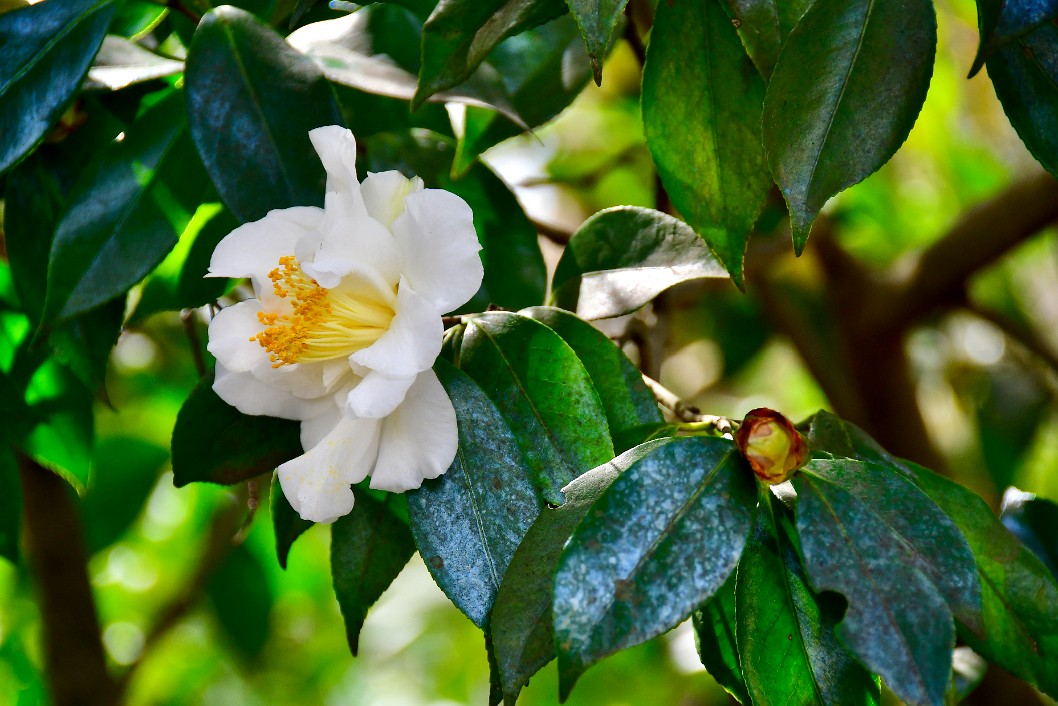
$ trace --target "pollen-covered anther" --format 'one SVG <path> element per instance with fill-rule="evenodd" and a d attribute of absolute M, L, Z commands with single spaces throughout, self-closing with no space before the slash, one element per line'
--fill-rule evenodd
<path fill-rule="evenodd" d="M 267 349 L 273 368 L 310 360 L 317 361 L 344 358 L 376 341 L 387 330 L 394 315 L 391 303 L 369 288 L 359 288 L 351 292 L 325 289 L 304 273 L 294 255 L 279 258 L 279 266 L 269 273 L 275 296 L 290 301 L 290 313 L 258 312 L 257 319 L 266 328 L 250 339 Z"/>

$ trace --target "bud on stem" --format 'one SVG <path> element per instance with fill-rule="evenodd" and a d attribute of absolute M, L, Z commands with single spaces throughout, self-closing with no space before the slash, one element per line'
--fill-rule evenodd
<path fill-rule="evenodd" d="M 771 409 L 757 408 L 747 414 L 735 436 L 737 446 L 750 465 L 753 471 L 763 482 L 774 485 L 788 480 L 799 467 L 807 460 L 808 448 L 802 437 L 786 417 Z"/>

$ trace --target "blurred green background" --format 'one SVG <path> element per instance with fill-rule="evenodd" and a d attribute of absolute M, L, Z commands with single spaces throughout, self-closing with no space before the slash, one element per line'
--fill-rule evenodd
<path fill-rule="evenodd" d="M 482 635 L 443 597 L 416 556 L 367 619 L 356 658 L 351 657 L 329 579 L 328 529 L 316 526 L 295 543 L 286 572 L 278 568 L 267 508 L 267 482 L 259 488 L 259 508 L 243 542 L 203 581 L 195 573 L 208 544 L 211 518 L 234 494 L 213 485 L 175 489 L 167 466 L 168 444 L 177 411 L 197 379 L 182 321 L 177 314 L 162 313 L 123 333 L 108 372 L 109 405 L 97 403 L 94 484 L 79 501 L 93 555 L 90 567 L 108 654 L 115 674 L 128 674 L 130 704 L 406 705 L 485 704 L 488 693 L 488 672 Z M 1006 121 L 986 76 L 964 79 L 978 45 L 973 0 L 937 0 L 940 41 L 936 70 L 923 112 L 903 149 L 882 170 L 832 201 L 827 210 L 840 225 L 840 244 L 873 265 L 894 263 L 936 238 L 969 206 L 993 194 L 1017 176 L 1038 169 Z M 933 440 L 963 481 L 994 504 L 1009 484 L 1058 501 L 1058 421 L 1056 376 L 984 318 L 964 312 L 934 317 L 916 331 L 910 342 L 921 406 Z M 489 152 L 486 160 L 511 185 L 534 220 L 570 230 L 598 209 L 623 204 L 654 206 L 654 175 L 639 116 L 637 62 L 628 47 L 621 43 L 607 65 L 602 89 L 591 86 L 563 116 L 531 137 L 515 138 Z M 767 406 L 801 419 L 828 402 L 790 344 L 768 328 L 751 286 L 745 296 L 726 284 L 670 292 L 654 307 L 665 314 L 661 381 L 706 412 L 740 417 L 752 407 Z M 698 663 L 691 631 L 686 624 L 670 634 L 606 660 L 584 675 L 569 704 L 723 704 L 728 698 Z M 975 304 L 1015 319 L 1042 333 L 1052 350 L 1058 350 L 1058 249 L 1054 230 L 1029 242 L 975 279 L 970 296 Z M 40 618 L 24 568 L 0 562 L 0 704 L 46 704 L 41 676 Z M 549 704 L 558 701 L 554 664 L 533 679 L 520 704 Z M 189 607 L 159 640 L 151 637 L 161 609 L 184 595 Z M 793 279 L 811 281 L 817 266 L 811 242 L 804 257 L 777 264 Z M 559 247 L 542 240 L 552 267 Z"/>

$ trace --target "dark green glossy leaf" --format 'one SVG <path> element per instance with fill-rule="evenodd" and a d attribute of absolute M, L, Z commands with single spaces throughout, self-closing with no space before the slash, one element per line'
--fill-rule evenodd
<path fill-rule="evenodd" d="M 507 39 L 495 48 L 489 58 L 488 65 L 498 70 L 519 119 L 515 122 L 490 109 L 471 106 L 466 110 L 463 135 L 461 136 L 453 170 L 458 174 L 467 170 L 485 150 L 509 138 L 548 122 L 568 106 L 580 93 L 588 82 L 591 72 L 573 21 L 570 17 L 561 17 L 542 26 Z"/>
<path fill-rule="evenodd" d="M 16 457 L 10 448 L 2 448 L 0 452 L 0 556 L 13 563 L 18 563 L 20 554 L 19 545 L 22 511 L 21 485 Z"/>
<path fill-rule="evenodd" d="M 168 450 L 136 437 L 112 437 L 101 442 L 95 450 L 92 482 L 81 504 L 81 510 L 86 542 L 91 553 L 96 553 L 118 540 L 137 518 L 162 472 L 168 457 Z"/>
<path fill-rule="evenodd" d="M 274 602 L 274 596 L 264 567 L 255 555 L 248 550 L 245 545 L 239 545 L 232 550 L 225 559 L 209 577 L 205 593 L 214 607 L 217 620 L 223 632 L 243 658 L 252 660 L 260 655 L 269 639 L 271 610 Z"/>
<path fill-rule="evenodd" d="M 202 203 L 180 236 L 177 244 L 165 259 L 146 279 L 134 313 L 130 318 L 130 325 L 136 325 L 152 314 L 162 311 L 174 311 L 202 306 L 220 298 L 231 284 L 227 279 L 206 277 L 211 256 L 219 241 L 239 225 L 233 215 L 219 203 Z"/>
<path fill-rule="evenodd" d="M 904 476 L 888 466 L 845 459 L 811 461 L 793 480 L 798 494 L 797 528 L 808 574 L 816 591 L 832 590 L 843 594 L 850 605 L 837 631 L 843 642 L 868 668 L 880 675 L 894 692 L 910 705 L 941 706 L 951 675 L 951 655 L 955 638 L 952 613 L 963 623 L 981 630 L 981 590 L 972 553 L 962 533 L 931 500 Z"/>
<path fill-rule="evenodd" d="M 505 38 L 544 23 L 566 12 L 567 8 L 562 0 L 441 0 L 424 24 L 422 40 L 422 61 L 417 90 L 413 100 L 413 106 L 420 104 L 433 94 L 461 83 L 468 78 L 495 46 Z"/>
<path fill-rule="evenodd" d="M 126 138 L 108 148 L 95 165 L 84 173 L 69 198 L 69 205 L 57 227 L 49 262 L 45 317 L 56 321 L 90 310 L 124 293 L 159 263 L 175 243 L 197 207 L 203 190 L 201 168 L 193 153 L 183 113 L 183 97 L 176 90 L 148 110 L 129 128 Z"/>
<path fill-rule="evenodd" d="M 290 551 L 297 538 L 314 525 L 311 521 L 302 519 L 292 507 L 283 492 L 277 478 L 273 476 L 270 499 L 270 511 L 276 542 L 277 559 L 282 569 L 286 569 Z"/>
<path fill-rule="evenodd" d="M 695 231 L 701 235 L 741 289 L 743 282 L 743 260 L 750 232 L 771 186 L 761 139 L 761 118 L 765 89 L 764 82 L 743 51 L 736 31 L 719 1 L 659 3 L 643 77 L 642 109 L 646 139 L 662 182 L 676 207 Z"/>
<path fill-rule="evenodd" d="M 341 123 L 341 115 L 328 84 L 316 64 L 286 44 L 278 34 L 246 12 L 225 5 L 208 13 L 197 28 L 188 55 L 185 75 L 191 135 L 214 184 L 232 213 L 243 222 L 261 219 L 269 210 L 299 205 L 322 205 L 325 186 L 325 172 L 307 134 L 314 127 Z"/>
<path fill-rule="evenodd" d="M 473 211 L 475 228 L 481 245 L 485 272 L 482 288 L 470 302 L 463 307 L 463 311 L 483 311 L 490 303 L 512 310 L 541 303 L 544 298 L 546 271 L 536 232 L 515 197 L 504 183 L 484 165 L 477 165 L 457 180 L 449 174 L 455 147 L 452 139 L 417 129 L 409 133 L 390 133 L 374 135 L 366 140 L 370 171 L 397 170 L 422 177 L 429 188 L 440 188 L 453 192 L 465 200 Z"/>
<path fill-rule="evenodd" d="M 112 0 L 62 0 L 40 3 L 0 15 L 0 172 L 5 171 L 36 145 L 60 116 L 76 92 L 102 42 L 114 11 Z"/>
<path fill-rule="evenodd" d="M 764 78 L 770 77 L 784 42 L 807 8 L 811 4 L 810 0 L 723 0 L 729 11 L 733 21 L 737 23 L 739 34 L 750 57 Z"/>
<path fill-rule="evenodd" d="M 416 76 L 397 63 L 382 49 L 376 48 L 369 21 L 373 8 L 366 8 L 345 17 L 306 25 L 286 38 L 290 45 L 315 61 L 328 79 L 364 92 L 410 102 L 415 93 L 417 82 Z M 428 101 L 442 103 L 451 102 L 494 109 L 516 124 L 526 128 L 494 69 L 486 67 L 472 76 L 460 86 L 431 95 Z M 402 37 L 409 46 L 416 46 L 417 35 Z"/>
<path fill-rule="evenodd" d="M 52 331 L 48 341 L 56 359 L 64 365 L 91 391 L 103 402 L 108 402 L 105 384 L 110 355 L 122 330 L 125 306 L 125 299 L 118 299 L 71 319 Z"/>
<path fill-rule="evenodd" d="M 183 62 L 167 58 L 150 51 L 139 44 L 118 36 L 106 36 L 85 81 L 85 89 L 98 89 L 119 90 L 138 83 L 167 77 L 181 72 L 184 66 Z"/>
<path fill-rule="evenodd" d="M 522 450 L 542 498 L 552 504 L 562 504 L 561 488 L 584 472 L 612 459 L 614 455 L 603 406 L 587 372 L 572 349 L 552 330 L 533 319 L 505 312 L 495 312 L 471 318 L 463 335 L 459 366 L 479 384 L 507 420 Z"/>
<path fill-rule="evenodd" d="M 822 411 L 812 419 L 810 437 L 813 447 L 821 451 L 886 464 L 914 481 L 951 519 L 965 536 L 975 556 L 981 584 L 983 629 L 960 628 L 960 634 L 975 651 L 1053 696 L 1058 695 L 1058 674 L 1053 667 L 1058 661 L 1058 616 L 1053 609 L 1058 603 L 1058 587 L 1052 574 L 1036 555 L 1020 544 L 995 516 L 985 502 L 971 491 L 912 463 L 894 458 L 858 427 Z"/>
<path fill-rule="evenodd" d="M 303 453 L 300 441 L 300 427 L 299 422 L 269 417 L 244 415 L 213 393 L 211 376 L 207 376 L 195 388 L 177 416 L 172 442 L 172 461 L 175 486 L 181 487 L 189 483 L 200 481 L 224 484 L 234 484 L 274 470 L 278 465 Z"/>
<path fill-rule="evenodd" d="M 732 572 L 723 585 L 692 617 L 696 646 L 703 665 L 709 673 L 734 699 L 743 704 L 751 704 L 740 664 L 736 636 L 735 590 L 736 572 Z"/>
<path fill-rule="evenodd" d="M 1052 174 L 1058 174 L 1058 26 L 1047 24 L 1011 42 L 994 53 L 987 61 L 988 72 L 998 97 L 1011 124 L 1034 157 Z"/>
<path fill-rule="evenodd" d="M 119 3 L 113 20 L 109 28 L 109 33 L 123 37 L 132 38 L 145 33 L 160 23 L 168 12 L 164 6 L 145 0 L 124 0 Z"/>
<path fill-rule="evenodd" d="M 1046 499 L 1011 488 L 1006 491 L 1002 509 L 1002 522 L 1021 542 L 1024 546 L 1031 550 L 1051 572 L 1054 577 L 1058 580 L 1058 504 Z"/>
<path fill-rule="evenodd" d="M 359 635 L 369 610 L 401 571 L 415 552 L 415 543 L 407 524 L 394 515 L 385 502 L 362 493 L 358 495 L 351 513 L 338 519 L 332 526 L 331 565 L 335 592 L 345 623 L 348 642 L 353 655 L 357 655 Z"/>
<path fill-rule="evenodd" d="M 978 50 L 969 73 L 969 77 L 976 75 L 994 51 L 1004 46 L 1013 40 L 1031 31 L 1048 20 L 1058 15 L 1058 0 L 977 0 L 978 22 L 980 41 Z"/>
<path fill-rule="evenodd" d="M 736 593 L 738 650 L 748 689 L 754 703 L 768 703 L 768 695 L 783 694 L 790 703 L 825 706 L 832 704 L 879 704 L 878 683 L 861 667 L 838 641 L 834 630 L 844 611 L 844 602 L 833 594 L 817 595 L 810 587 L 794 547 L 777 526 L 775 501 L 768 490 L 762 493 L 754 529 L 739 566 Z"/>
<path fill-rule="evenodd" d="M 552 617 L 552 588 L 555 572 L 563 547 L 591 506 L 620 473 L 667 440 L 642 445 L 623 454 L 611 462 L 587 472 L 563 488 L 565 503 L 555 509 L 544 509 L 529 529 L 512 558 L 498 592 L 489 622 L 493 648 L 504 696 L 509 704 L 513 704 L 521 690 L 535 673 L 555 657 L 554 637 Z"/>
<path fill-rule="evenodd" d="M 790 212 L 795 251 L 801 253 L 816 215 L 830 197 L 865 178 L 888 161 L 908 136 L 924 101 L 931 77 L 937 39 L 934 9 L 930 0 L 895 0 L 887 3 L 870 0 L 816 0 L 791 33 L 776 64 L 764 104 L 763 130 L 764 144 L 775 180 L 783 192 Z"/>
<path fill-rule="evenodd" d="M 680 282 L 698 278 L 727 278 L 727 273 L 700 237 L 683 222 L 666 214 L 649 209 L 627 206 L 604 210 L 589 218 L 573 235 L 558 264 L 553 278 L 552 297 L 554 303 L 587 319 L 607 318 L 631 312 L 642 306 L 666 289 Z"/>
<path fill-rule="evenodd" d="M 619 22 L 628 0 L 565 0 L 581 31 L 591 62 L 595 83 L 601 85 L 602 75 L 602 63 L 615 28 Z"/>
<path fill-rule="evenodd" d="M 644 382 L 641 374 L 618 347 L 603 333 L 586 322 L 563 310 L 550 307 L 533 307 L 519 313 L 542 322 L 561 336 L 577 355 L 589 375 L 605 411 L 610 432 L 618 454 L 647 439 L 635 439 L 635 434 L 663 422 L 657 401 Z M 625 442 L 627 446 L 618 446 L 618 438 Z"/>
<path fill-rule="evenodd" d="M 642 642 L 675 627 L 721 587 L 738 562 L 751 525 L 755 495 L 752 475 L 729 440 L 694 436 L 663 443 L 620 475 L 594 504 L 565 547 L 554 580 L 554 624 L 560 676 L 560 695 L 564 700 L 583 671 L 607 655 Z"/>
<path fill-rule="evenodd" d="M 497 591 L 512 555 L 541 508 L 528 466 L 516 438 L 495 406 L 473 380 L 446 363 L 438 362 L 434 367 L 454 406 L 459 429 L 459 450 L 453 465 L 440 478 L 424 481 L 421 488 L 407 494 L 411 526 L 419 552 L 440 587 L 456 606 L 480 627 L 485 625 Z"/>

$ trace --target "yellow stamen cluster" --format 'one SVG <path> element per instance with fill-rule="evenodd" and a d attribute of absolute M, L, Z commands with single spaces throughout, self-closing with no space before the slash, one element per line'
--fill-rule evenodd
<path fill-rule="evenodd" d="M 265 329 L 251 338 L 267 350 L 274 368 L 293 363 L 340 359 L 372 344 L 387 330 L 394 315 L 392 303 L 366 286 L 347 292 L 340 287 L 332 290 L 325 289 L 305 274 L 294 256 L 284 256 L 279 259 L 279 266 L 268 273 L 277 297 L 290 300 L 292 310 L 288 313 L 260 312 L 256 316 Z"/>

